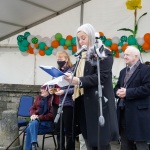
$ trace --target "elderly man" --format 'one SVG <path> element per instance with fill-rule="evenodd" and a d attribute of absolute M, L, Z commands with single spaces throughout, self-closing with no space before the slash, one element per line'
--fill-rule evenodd
<path fill-rule="evenodd" d="M 135 142 L 137 150 L 149 150 L 148 144 L 146 143 L 150 141 L 150 67 L 141 63 L 140 60 L 140 53 L 138 49 L 136 47 L 132 46 L 128 46 L 124 54 L 124 59 L 127 66 L 123 69 L 120 72 L 119 80 L 118 81 L 116 86 L 114 90 L 115 92 L 116 98 L 118 98 L 118 103 L 117 107 L 118 115 L 119 125 L 121 140 L 121 144 L 122 150 L 133 150 L 134 148 L 134 144 Z"/>

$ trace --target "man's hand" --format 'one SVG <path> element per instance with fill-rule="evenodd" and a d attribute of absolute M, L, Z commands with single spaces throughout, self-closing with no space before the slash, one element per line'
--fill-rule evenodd
<path fill-rule="evenodd" d="M 30 117 L 31 121 L 38 119 L 38 115 L 33 115 Z"/>
<path fill-rule="evenodd" d="M 121 88 L 117 90 L 116 95 L 120 98 L 125 98 L 126 96 L 126 88 Z"/>

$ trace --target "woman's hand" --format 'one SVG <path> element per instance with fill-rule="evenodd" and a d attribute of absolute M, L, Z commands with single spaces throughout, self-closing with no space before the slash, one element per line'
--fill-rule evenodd
<path fill-rule="evenodd" d="M 60 90 L 56 92 L 55 91 L 55 95 L 59 95 L 59 96 L 64 94 L 64 90 Z"/>
<path fill-rule="evenodd" d="M 72 80 L 71 84 L 74 85 L 79 85 L 79 81 L 80 81 L 78 77 L 73 77 L 73 80 L 72 78 L 72 74 L 70 73 L 66 73 L 65 72 L 66 76 L 64 76 L 64 79 L 68 81 L 70 84 L 71 78 Z"/>

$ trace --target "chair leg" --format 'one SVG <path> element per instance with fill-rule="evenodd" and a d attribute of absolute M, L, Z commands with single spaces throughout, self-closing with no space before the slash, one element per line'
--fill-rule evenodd
<path fill-rule="evenodd" d="M 42 146 L 42 150 L 44 150 L 44 144 L 45 138 L 45 134 L 43 135 Z"/>
<path fill-rule="evenodd" d="M 24 142 L 26 133 L 23 133 L 22 146 L 22 150 L 23 150 L 24 146 Z"/>
<path fill-rule="evenodd" d="M 54 134 L 52 134 L 53 139 L 55 147 L 56 150 L 57 146 Z"/>

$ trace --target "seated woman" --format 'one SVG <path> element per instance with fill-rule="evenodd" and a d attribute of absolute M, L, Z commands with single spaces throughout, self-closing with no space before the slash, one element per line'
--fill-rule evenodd
<path fill-rule="evenodd" d="M 52 95 L 50 95 L 48 91 L 48 87 L 46 86 L 41 86 L 40 92 L 42 93 L 40 95 L 36 97 L 36 100 L 35 100 L 33 105 L 30 110 L 30 114 L 31 116 L 30 118 L 31 120 L 26 130 L 26 141 L 25 150 L 36 150 L 37 143 L 37 139 L 38 133 L 42 132 L 46 133 L 50 131 L 51 128 L 52 130 L 52 125 L 53 125 L 51 121 L 53 121 L 52 106 L 51 107 L 52 99 Z"/>

